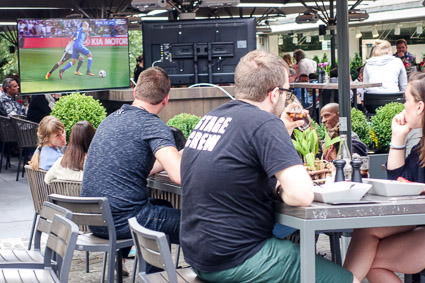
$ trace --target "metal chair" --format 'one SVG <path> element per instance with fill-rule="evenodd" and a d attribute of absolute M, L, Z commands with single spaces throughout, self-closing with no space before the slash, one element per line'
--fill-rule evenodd
<path fill-rule="evenodd" d="M 104 197 L 76 197 L 64 196 L 56 194 L 49 195 L 49 201 L 55 204 L 66 208 L 72 211 L 73 215 L 73 220 L 77 225 L 100 226 L 106 226 L 109 234 L 109 239 L 103 239 L 95 236 L 91 233 L 87 234 L 80 234 L 77 242 L 76 249 L 80 251 L 101 252 L 105 252 L 103 263 L 104 268 L 102 274 L 101 282 L 103 282 L 107 255 L 109 252 L 108 263 L 108 278 L 107 282 L 114 282 L 115 255 L 118 254 L 117 259 L 117 266 L 118 282 L 122 282 L 122 257 L 121 248 L 131 247 L 133 244 L 133 239 L 127 239 L 117 240 L 114 223 L 108 199 Z"/>
<path fill-rule="evenodd" d="M 15 142 L 17 142 L 16 132 L 14 127 L 9 117 L 0 116 L 0 141 L 2 144 L 1 156 L 0 161 L 0 174 L 1 172 L 1 167 L 3 164 L 3 158 L 6 154 L 6 160 L 5 169 L 6 171 L 9 166 L 10 169 L 10 149 L 9 147 L 5 153 L 5 151 L 6 145 Z"/>
<path fill-rule="evenodd" d="M 59 206 L 53 204 L 46 201 L 44 202 L 41 210 L 39 219 L 37 225 L 34 241 L 34 250 L 4 250 L 0 249 L 0 268 L 42 268 L 44 264 L 44 257 L 41 251 L 41 237 L 43 233 L 49 234 L 51 230 L 52 222 L 55 215 L 59 215 L 63 216 L 68 219 L 72 219 L 72 214 L 69 210 Z"/>
<path fill-rule="evenodd" d="M 405 99 L 404 98 L 404 94 L 403 92 L 393 93 L 381 93 L 365 92 L 364 95 L 364 101 L 365 109 L 366 109 L 368 113 L 368 117 L 376 113 L 376 109 L 379 107 L 383 106 L 391 102 L 397 102 L 404 103 Z"/>
<path fill-rule="evenodd" d="M 48 197 L 48 185 L 44 182 L 44 178 L 47 171 L 41 170 L 35 170 L 29 165 L 25 165 L 24 169 L 27 173 L 28 179 L 27 177 L 34 206 L 35 212 L 31 231 L 29 244 L 28 249 L 29 251 L 31 248 L 32 241 L 34 234 L 34 232 L 37 221 L 38 215 L 39 215 L 44 201 L 47 201 Z"/>
<path fill-rule="evenodd" d="M 23 168 L 27 161 L 28 150 L 35 149 L 38 143 L 38 139 L 37 134 L 38 124 L 27 120 L 22 119 L 17 117 L 11 116 L 10 118 L 14 126 L 16 133 L 19 150 L 19 158 L 17 174 L 16 181 L 20 180 L 19 179 L 19 174 L 21 169 L 21 165 L 22 157 L 24 157 L 23 164 Z M 24 177 L 25 170 L 22 168 L 22 177 Z"/>
<path fill-rule="evenodd" d="M 67 283 L 74 250 L 75 248 L 78 235 L 78 228 L 76 224 L 62 216 L 58 215 L 55 215 L 51 226 L 51 230 L 47 241 L 46 250 L 44 257 L 44 263 L 42 267 L 32 269 L 28 268 L 22 269 L 14 269 L 10 268 L 4 269 L 0 269 L 0 282 L 54 282 Z M 60 259 L 56 262 L 61 262 L 60 268 L 55 268 L 52 264 L 52 260 L 54 256 Z"/>
<path fill-rule="evenodd" d="M 205 282 L 200 279 L 197 276 L 190 268 L 175 269 L 172 259 L 166 235 L 162 232 L 154 231 L 146 228 L 140 225 L 135 217 L 128 220 L 133 239 L 135 244 L 138 258 L 152 265 L 165 270 L 165 271 L 147 275 L 144 269 L 145 265 L 140 262 L 136 282 L 143 282 L 147 283 L 156 282 L 168 282 L 172 283 L 183 282 L 196 282 L 194 283 Z"/>

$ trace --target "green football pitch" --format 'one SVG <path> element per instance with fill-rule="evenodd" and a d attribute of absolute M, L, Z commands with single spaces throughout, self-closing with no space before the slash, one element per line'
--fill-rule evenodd
<path fill-rule="evenodd" d="M 87 57 L 84 56 L 84 62 L 80 70 L 85 75 L 79 76 L 74 74 L 78 61 L 72 66 L 64 72 L 62 80 L 59 76 L 59 70 L 72 60 L 67 61 L 61 66 L 53 72 L 49 79 L 45 79 L 46 74 L 59 60 L 63 54 L 64 48 L 32 48 L 20 49 L 19 58 L 21 85 L 21 93 L 43 93 L 85 90 L 124 87 L 129 87 L 129 73 L 128 50 L 127 46 L 104 46 L 102 47 L 88 47 L 93 56 L 91 71 L 96 76 L 90 76 L 86 75 L 87 67 Z M 106 70 L 106 78 L 101 78 L 98 74 L 100 70 Z"/>

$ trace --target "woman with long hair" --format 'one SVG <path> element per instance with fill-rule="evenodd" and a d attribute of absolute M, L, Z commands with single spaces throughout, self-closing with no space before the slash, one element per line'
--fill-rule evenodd
<path fill-rule="evenodd" d="M 89 121 L 79 121 L 72 127 L 70 136 L 69 145 L 65 152 L 64 156 L 59 158 L 47 172 L 44 180 L 48 184 L 50 184 L 52 180 L 56 179 L 74 181 L 82 181 L 85 159 L 91 142 L 96 131 Z"/>
<path fill-rule="evenodd" d="M 49 115 L 45 117 L 40 121 L 37 132 L 38 140 L 39 140 L 37 148 L 31 159 L 29 163 L 33 169 L 37 170 L 41 169 L 45 170 L 49 170 L 53 164 L 57 159 L 63 155 L 59 149 L 60 146 L 66 146 L 66 141 L 65 126 L 58 118 Z"/>
<path fill-rule="evenodd" d="M 360 281 L 366 276 L 371 283 L 378 282 L 402 282 L 394 272 L 409 274 L 417 273 L 425 268 L 423 257 L 425 253 L 425 227 L 413 226 L 402 226 L 400 227 L 390 227 L 359 229 L 354 230 L 351 241 L 344 264 L 345 268 L 349 269 Z M 394 180 L 401 176 L 411 181 L 425 183 L 425 73 L 414 73 L 410 76 L 405 95 L 405 109 L 394 117 L 392 121 L 392 134 L 387 165 L 387 175 L 389 180 Z M 406 135 L 414 128 L 422 128 L 423 135 L 420 142 L 412 149 L 410 154 L 406 159 L 404 156 Z"/>

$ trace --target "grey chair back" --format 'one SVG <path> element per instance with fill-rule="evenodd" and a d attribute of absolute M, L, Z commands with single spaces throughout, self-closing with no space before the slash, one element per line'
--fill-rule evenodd
<path fill-rule="evenodd" d="M 79 197 L 80 195 L 81 190 L 82 182 L 74 181 L 63 180 L 59 180 L 55 179 L 50 184 L 48 188 L 48 194 L 57 194 L 67 196 L 74 196 Z"/>
<path fill-rule="evenodd" d="M 34 122 L 23 119 L 17 117 L 11 116 L 10 118 L 15 128 L 16 132 L 18 147 L 24 148 L 35 147 L 37 146 L 38 142 L 37 132 L 38 128 L 38 124 Z"/>
<path fill-rule="evenodd" d="M 131 246 L 134 242 L 132 240 L 128 241 L 124 240 L 117 245 L 116 232 L 108 199 L 104 197 L 78 197 L 66 196 L 55 194 L 53 194 L 48 197 L 50 202 L 68 209 L 72 211 L 73 215 L 72 220 L 81 227 L 82 225 L 93 226 L 107 226 L 109 238 L 105 248 L 105 244 L 101 244 L 97 245 L 93 243 L 87 243 L 93 248 L 92 251 L 103 251 L 109 253 L 108 276 L 108 282 L 113 282 L 114 275 L 115 257 L 117 246 L 120 248 Z M 84 243 L 78 244 L 78 249 L 83 250 L 85 247 Z M 117 273 L 121 274 L 120 269 Z M 121 259 L 119 259 L 118 264 L 119 265 Z"/>
<path fill-rule="evenodd" d="M 52 260 L 54 257 L 60 257 L 60 263 L 61 262 L 59 278 L 60 283 L 64 283 L 68 282 L 68 278 L 72 260 L 74 251 L 76 244 L 79 230 L 77 225 L 70 220 L 64 217 L 59 215 L 55 215 L 51 226 L 51 230 L 48 237 L 46 247 L 44 262 L 45 267 L 52 268 Z"/>
<path fill-rule="evenodd" d="M 168 278 L 170 283 L 177 283 L 177 277 L 176 270 L 173 263 L 166 235 L 162 232 L 154 231 L 146 228 L 140 225 L 135 217 L 128 219 L 131 232 L 136 249 L 138 258 L 143 260 L 148 263 L 159 268 L 163 269 L 167 272 Z M 144 268 L 143 264 L 139 264 L 138 276 L 138 282 L 144 282 L 149 283 L 151 282 L 143 269 Z"/>
<path fill-rule="evenodd" d="M 34 238 L 34 249 L 36 250 L 41 248 L 41 237 L 43 233 L 50 234 L 52 222 L 55 215 L 59 215 L 63 216 L 71 221 L 72 216 L 72 212 L 67 209 L 46 201 L 43 204 L 39 217 Z"/>
<path fill-rule="evenodd" d="M 9 117 L 0 116 L 0 141 L 3 142 L 15 142 L 17 141 L 16 132 L 11 120 Z"/>
<path fill-rule="evenodd" d="M 47 171 L 43 170 L 35 170 L 29 165 L 25 165 L 25 170 L 27 174 L 28 181 L 33 202 L 35 211 L 39 215 L 44 201 L 47 201 L 48 197 L 48 185 L 44 182 L 44 178 Z"/>

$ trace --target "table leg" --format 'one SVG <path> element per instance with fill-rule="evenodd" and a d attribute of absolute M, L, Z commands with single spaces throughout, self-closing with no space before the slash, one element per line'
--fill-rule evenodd
<path fill-rule="evenodd" d="M 320 121 L 319 120 L 317 113 L 316 102 L 316 90 L 314 89 L 312 89 L 312 95 L 313 99 L 312 106 L 312 115 L 316 122 Z"/>
<path fill-rule="evenodd" d="M 308 283 L 315 282 L 315 277 L 316 273 L 315 266 L 315 230 L 307 226 L 312 226 L 307 223 L 300 231 L 300 273 L 301 283 Z"/>

